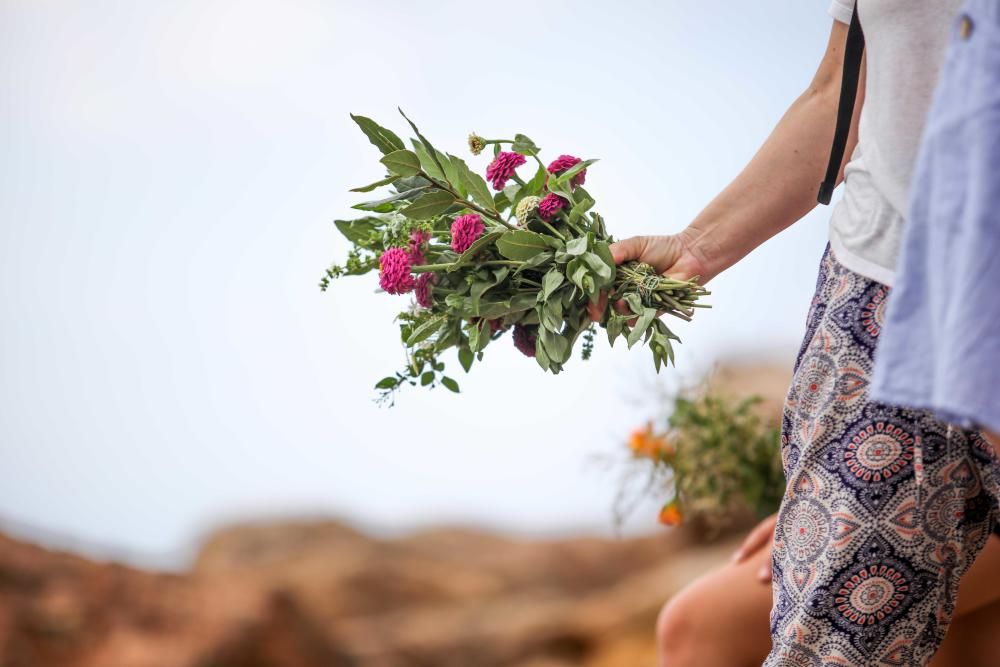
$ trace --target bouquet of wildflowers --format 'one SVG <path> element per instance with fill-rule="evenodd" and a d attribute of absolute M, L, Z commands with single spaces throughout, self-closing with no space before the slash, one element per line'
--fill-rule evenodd
<path fill-rule="evenodd" d="M 493 154 L 483 178 L 457 156 L 437 150 L 403 113 L 415 136 L 409 149 L 397 135 L 366 117 L 351 116 L 382 156 L 385 177 L 351 191 L 366 193 L 385 186 L 391 190 L 385 196 L 353 206 L 366 214 L 354 220 L 335 220 L 336 226 L 353 245 L 345 262 L 328 268 L 320 286 L 325 290 L 331 279 L 378 270 L 381 290 L 392 295 L 412 294 L 414 302 L 397 317 L 408 362 L 402 370 L 377 382 L 381 400 L 390 400 L 402 385 L 442 386 L 458 392 L 458 382 L 445 374 L 441 353 L 455 347 L 465 372 L 483 356 L 485 348 L 510 332 L 514 346 L 544 369 L 558 374 L 570 358 L 577 339 L 583 338 L 582 355 L 586 360 L 592 352 L 595 326 L 588 315 L 587 304 L 608 291 L 608 303 L 623 302 L 625 313 L 608 306 L 600 322 L 611 343 L 623 336 L 629 347 L 643 339 L 650 348 L 657 371 L 674 357 L 671 340 L 679 340 L 659 317 L 664 313 L 689 321 L 706 290 L 695 281 L 677 281 L 657 274 L 651 266 L 634 262 L 616 266 L 609 249 L 611 240 L 602 217 L 594 210 L 595 200 L 583 187 L 591 161 L 563 154 L 547 165 L 541 161 L 539 147 L 521 133 L 510 139 L 487 139 L 471 134 L 468 147 L 476 157 L 490 146 Z"/>

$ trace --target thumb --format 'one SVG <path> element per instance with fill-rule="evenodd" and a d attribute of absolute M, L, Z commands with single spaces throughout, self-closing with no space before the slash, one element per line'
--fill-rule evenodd
<path fill-rule="evenodd" d="M 629 238 L 611 245 L 610 248 L 613 258 L 616 264 L 620 264 L 627 261 L 640 259 L 645 251 L 647 245 L 648 237 L 642 236 L 638 236 Z"/>

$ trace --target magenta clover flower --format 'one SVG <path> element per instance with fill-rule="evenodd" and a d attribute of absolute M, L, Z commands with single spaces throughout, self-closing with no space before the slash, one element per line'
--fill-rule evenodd
<path fill-rule="evenodd" d="M 513 336 L 513 341 L 516 348 L 526 356 L 531 357 L 536 357 L 536 330 L 532 327 L 519 324 L 514 327 Z"/>
<path fill-rule="evenodd" d="M 553 193 L 549 193 L 541 201 L 538 206 L 538 213 L 541 218 L 546 221 L 550 221 L 555 217 L 557 213 L 567 205 L 567 200 Z"/>
<path fill-rule="evenodd" d="M 379 259 L 380 267 L 380 273 L 379 284 L 384 291 L 391 294 L 402 294 L 414 290 L 415 282 L 411 269 L 411 257 L 406 248 L 391 248 L 382 253 Z"/>
<path fill-rule="evenodd" d="M 486 173 L 487 180 L 491 181 L 494 190 L 501 191 L 505 186 L 507 181 L 514 175 L 516 168 L 526 163 L 526 157 L 518 153 L 508 151 L 504 151 L 497 154 L 497 155 L 487 168 Z"/>
<path fill-rule="evenodd" d="M 436 274 L 429 272 L 419 274 L 416 280 L 415 289 L 415 297 L 418 305 L 424 308 L 429 309 L 433 306 L 432 287 L 436 280 Z"/>
<path fill-rule="evenodd" d="M 559 156 L 548 165 L 547 170 L 550 174 L 558 175 L 581 162 L 580 158 L 573 156 L 564 154 Z M 573 186 L 584 185 L 587 169 L 583 169 L 570 179 Z"/>
<path fill-rule="evenodd" d="M 454 251 L 458 253 L 463 253 L 481 236 L 485 228 L 480 216 L 477 214 L 469 214 L 456 217 L 451 227 L 451 246 Z"/>

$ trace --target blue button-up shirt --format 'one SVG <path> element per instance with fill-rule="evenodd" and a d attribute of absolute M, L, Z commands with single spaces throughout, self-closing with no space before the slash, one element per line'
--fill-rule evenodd
<path fill-rule="evenodd" d="M 969 0 L 955 21 L 952 36 L 927 122 L 910 192 L 910 204 L 896 278 L 876 354 L 871 398 L 881 402 L 933 410 L 948 422 L 1000 432 L 1000 0 Z"/>

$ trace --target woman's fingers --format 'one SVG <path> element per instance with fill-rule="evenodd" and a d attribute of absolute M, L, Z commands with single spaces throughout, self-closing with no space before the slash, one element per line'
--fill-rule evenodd
<path fill-rule="evenodd" d="M 748 535 L 732 557 L 732 562 L 737 563 L 744 561 L 763 546 L 770 543 L 773 538 L 773 534 L 776 521 L 776 515 L 771 515 L 759 523 Z"/>
<path fill-rule="evenodd" d="M 610 249 L 614 262 L 618 264 L 641 257 L 646 245 L 646 237 L 633 237 L 619 242 L 611 243 Z M 588 302 L 588 312 L 592 321 L 600 322 L 606 309 L 608 300 L 607 294 L 602 291 L 596 301 Z M 618 300 L 612 305 L 616 312 L 626 315 L 630 312 L 623 300 Z"/>
<path fill-rule="evenodd" d="M 587 309 L 591 320 L 595 322 L 600 322 L 602 319 L 607 306 L 608 297 L 606 292 L 601 292 L 598 296 L 597 300 L 588 302 Z"/>
<path fill-rule="evenodd" d="M 612 256 L 616 264 L 620 264 L 627 261 L 640 259 L 645 251 L 649 237 L 643 236 L 639 236 L 629 238 L 619 242 L 613 243 L 610 247 Z"/>

